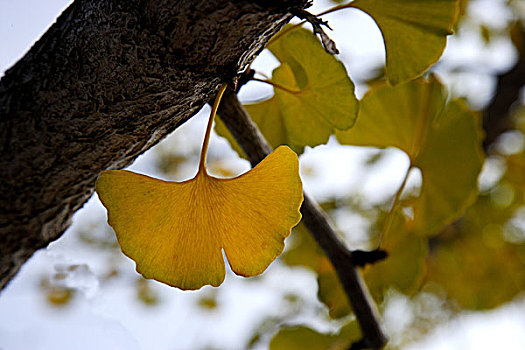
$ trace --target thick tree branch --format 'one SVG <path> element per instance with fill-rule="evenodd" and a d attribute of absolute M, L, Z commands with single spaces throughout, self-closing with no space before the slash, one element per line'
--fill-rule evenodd
<path fill-rule="evenodd" d="M 519 101 L 520 93 L 525 84 L 525 46 L 518 50 L 519 55 L 516 63 L 511 69 L 506 72 L 496 76 L 497 81 L 494 95 L 491 101 L 484 110 L 483 121 L 483 127 L 486 135 L 483 146 L 487 151 L 491 144 L 503 133 L 513 128 L 513 120 L 510 119 L 513 105 Z M 520 24 L 521 35 L 525 38 L 525 31 Z"/>
<path fill-rule="evenodd" d="M 59 237 L 68 226 L 72 215 L 91 196 L 97 175 L 104 169 L 122 168 L 196 113 L 215 92 L 221 82 L 230 81 L 246 68 L 272 35 L 291 19 L 291 12 L 304 8 L 306 0 L 100 0 L 76 0 L 49 30 L 15 66 L 8 70 L 0 82 L 0 227 L 0 289 L 4 287 L 28 258 L 38 249 Z"/>
<path fill-rule="evenodd" d="M 386 338 L 381 328 L 375 305 L 360 275 L 353 264 L 352 254 L 337 235 L 335 230 L 322 210 L 316 203 L 305 194 L 301 212 L 303 216 L 302 221 L 329 258 L 333 265 L 345 290 L 362 330 L 364 339 L 359 343 L 373 349 L 381 349 L 386 342 Z M 219 114 L 224 123 L 248 157 L 253 167 L 257 164 L 272 151 L 272 149 L 241 106 L 236 94 L 228 90 L 219 109 Z"/>

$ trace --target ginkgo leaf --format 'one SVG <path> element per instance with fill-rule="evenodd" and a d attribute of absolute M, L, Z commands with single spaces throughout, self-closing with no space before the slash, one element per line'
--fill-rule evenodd
<path fill-rule="evenodd" d="M 382 301 L 385 293 L 392 287 L 398 291 L 406 295 L 410 295 L 416 292 L 422 283 L 425 271 L 425 259 L 428 253 L 428 245 L 427 238 L 418 236 L 413 233 L 407 220 L 399 211 L 395 211 L 393 219 L 392 228 L 383 238 L 381 247 L 389 253 L 387 258 L 374 264 L 366 266 L 364 272 L 364 277 L 372 295 L 378 302 Z"/>
<path fill-rule="evenodd" d="M 448 227 L 445 235 L 440 235 L 433 242 L 432 254 L 427 259 L 428 267 L 427 282 L 439 285 L 447 294 L 447 298 L 454 300 L 463 308 L 474 309 L 488 309 L 497 307 L 519 296 L 525 289 L 525 231 L 522 224 L 524 216 L 525 200 L 525 151 L 506 157 L 506 166 L 501 178 L 487 191 L 479 195 L 474 205 L 469 208 L 463 218 L 457 223 Z"/>
<path fill-rule="evenodd" d="M 363 267 L 363 276 L 372 295 L 378 303 L 382 302 L 385 294 L 391 287 L 406 295 L 410 295 L 418 291 L 425 275 L 425 259 L 428 253 L 427 238 L 418 236 L 413 233 L 410 223 L 398 210 L 394 213 L 391 229 L 382 241 L 382 249 L 388 252 L 388 256 L 383 260 Z M 348 315 L 352 312 L 352 308 L 335 270 L 325 255 L 321 252 L 316 257 L 312 256 L 312 260 L 317 262 L 314 270 L 318 274 L 318 299 L 328 307 L 330 318 L 339 319 Z M 297 260 L 298 252 L 292 249 L 292 255 L 287 251 L 284 256 L 286 263 L 291 257 Z M 298 248 L 312 249 L 302 243 Z"/>
<path fill-rule="evenodd" d="M 277 38 L 271 41 L 268 48 L 282 64 L 273 71 L 271 82 L 274 86 L 274 96 L 261 102 L 243 105 L 272 147 L 287 145 L 300 154 L 306 146 L 315 146 L 327 142 L 330 135 L 336 130 L 346 130 L 354 124 L 358 109 L 358 102 L 354 93 L 354 85 L 350 79 L 343 64 L 333 56 L 327 53 L 315 35 L 306 29 L 285 27 L 282 34 L 277 34 Z M 227 138 L 232 145 L 236 144 L 227 130 L 218 125 L 216 130 L 218 134 Z M 234 147 L 238 152 L 239 147 Z"/>
<path fill-rule="evenodd" d="M 223 248 L 233 272 L 243 276 L 254 276 L 262 273 L 284 248 L 284 240 L 300 219 L 299 207 L 302 201 L 302 185 L 299 177 L 297 155 L 284 145 L 274 151 L 252 170 L 236 178 L 230 179 L 217 179 L 202 171 L 193 179 L 180 183 L 163 181 L 127 171 L 107 171 L 102 173 L 96 184 L 97 193 L 108 210 L 108 221 L 115 231 L 123 253 L 136 262 L 138 271 L 146 278 L 151 278 L 182 289 L 197 289 L 207 284 L 218 286 L 224 280 L 225 270 L 222 252 Z"/>
<path fill-rule="evenodd" d="M 363 11 L 371 16 L 378 26 L 382 33 L 386 51 L 386 75 L 390 83 L 394 85 L 410 80 L 419 76 L 438 60 L 442 54 L 446 44 L 446 36 L 452 34 L 452 28 L 456 20 L 458 9 L 458 0 L 426 0 L 422 1 L 412 0 L 355 0 L 349 5 Z"/>
<path fill-rule="evenodd" d="M 275 88 L 274 93 L 280 104 L 284 119 L 284 123 L 291 142 L 300 146 L 313 146 L 326 142 L 335 129 L 346 130 L 354 124 L 358 109 L 358 102 L 354 93 L 355 86 L 350 79 L 342 62 L 338 61 L 334 56 L 327 53 L 315 35 L 303 28 L 297 28 L 287 32 L 276 40 L 271 41 L 268 48 L 275 57 L 281 62 L 281 66 L 275 69 L 272 76 L 274 82 L 300 92 L 291 94 L 284 90 Z"/>
<path fill-rule="evenodd" d="M 329 315 L 332 319 L 338 319 L 346 316 L 352 312 L 352 308 L 349 302 L 348 297 L 340 281 L 334 268 L 327 257 L 323 257 L 317 271 L 318 277 L 317 276 L 318 288 L 318 299 L 328 307 Z"/>
<path fill-rule="evenodd" d="M 303 224 L 299 224 L 294 228 L 290 237 L 287 250 L 281 255 L 280 260 L 282 262 L 289 266 L 299 266 L 308 268 L 314 271 L 318 270 L 323 261 L 327 259 L 323 251 L 308 230 Z"/>
<path fill-rule="evenodd" d="M 327 306 L 331 318 L 338 319 L 348 315 L 352 310 L 346 294 L 336 273 L 336 272 L 328 258 L 311 235 L 304 226 L 300 224 L 294 228 L 290 240 L 290 244 L 288 248 L 281 257 L 281 261 L 290 266 L 299 266 L 309 268 L 317 274 L 318 290 L 318 299 Z"/>
<path fill-rule="evenodd" d="M 232 270 L 237 274 L 248 277 L 261 274 L 284 249 L 284 240 L 301 218 L 299 210 L 303 199 L 302 184 L 299 176 L 297 155 L 286 146 L 279 147 L 249 172 L 232 179 L 221 179 L 208 175 L 206 168 L 206 155 L 213 122 L 221 98 L 226 88 L 223 83 L 213 106 L 204 139 L 198 173 L 193 179 L 178 183 L 159 180 L 124 170 L 106 171 L 101 174 L 96 183 L 96 190 L 108 213 L 108 223 L 113 227 L 122 252 L 136 262 L 136 269 L 142 275 L 181 289 L 198 289 L 207 284 L 218 287 L 224 279 L 225 271 L 223 249 Z"/>
<path fill-rule="evenodd" d="M 447 293 L 447 297 L 458 303 L 461 307 L 471 309 L 492 309 L 519 296 L 525 288 L 525 244 L 523 244 L 523 231 L 518 234 L 522 240 L 517 242 L 509 242 L 508 238 L 512 229 L 509 220 L 523 206 L 525 198 L 522 191 L 509 207 L 502 208 L 490 198 L 488 194 L 479 196 L 477 201 L 467 212 L 464 218 L 456 225 L 450 226 L 450 232 L 445 239 L 439 239 L 434 242 L 432 254 L 428 257 L 428 269 L 427 282 L 437 284 Z"/>
<path fill-rule="evenodd" d="M 272 339 L 269 346 L 270 350 L 323 350 L 327 349 L 336 350 L 341 350 L 348 349 L 351 343 L 361 339 L 361 333 L 357 320 L 353 320 L 341 328 L 339 332 L 335 334 L 323 334 L 304 326 L 286 327 L 282 328 Z"/>
<path fill-rule="evenodd" d="M 284 125 L 284 120 L 280 110 L 280 106 L 275 96 L 255 104 L 247 104 L 243 106 L 250 118 L 257 126 L 260 131 L 263 132 L 266 140 L 273 149 L 281 145 L 287 145 L 298 154 L 302 154 L 304 147 L 293 145 L 289 138 Z M 241 148 L 219 117 L 216 121 L 214 130 L 218 135 L 227 139 L 232 148 L 240 156 L 245 158 L 245 155 Z"/>
<path fill-rule="evenodd" d="M 412 208 L 414 213 L 413 223 L 415 232 L 424 235 L 435 234 L 443 227 L 459 217 L 474 200 L 477 192 L 477 179 L 484 159 L 481 144 L 482 133 L 477 116 L 471 112 L 459 101 L 450 101 L 447 105 L 447 100 L 442 84 L 434 76 L 429 80 L 421 79 L 393 87 L 384 85 L 373 88 L 363 99 L 357 124 L 351 130 L 337 133 L 337 138 L 342 144 L 383 148 L 396 146 L 408 155 L 412 167 L 420 168 L 422 175 L 422 183 L 420 193 L 416 199 L 403 203 Z"/>
<path fill-rule="evenodd" d="M 349 99 L 333 90 L 328 84 L 339 84 L 338 81 L 328 82 L 323 86 L 315 86 L 313 82 L 301 89 L 295 80 L 297 76 L 288 64 L 284 63 L 273 71 L 272 77 L 273 81 L 297 93 L 292 93 L 278 88 L 274 89 L 275 97 L 278 102 L 289 141 L 292 145 L 303 146 L 314 146 L 328 142 L 329 137 L 336 129 L 345 130 L 353 125 L 357 110 L 357 102 L 352 107 L 345 103 Z"/>

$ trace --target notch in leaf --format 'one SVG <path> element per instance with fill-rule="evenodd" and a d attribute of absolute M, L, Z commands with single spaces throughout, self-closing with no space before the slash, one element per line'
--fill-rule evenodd
<path fill-rule="evenodd" d="M 232 269 L 236 274 L 248 277 L 261 274 L 284 249 L 284 240 L 302 216 L 299 211 L 303 198 L 301 181 L 299 176 L 297 155 L 287 147 L 279 147 L 251 171 L 232 179 L 221 179 L 208 175 L 206 168 L 206 155 L 212 124 L 221 96 L 225 89 L 225 84 L 221 89 L 212 111 L 204 140 L 198 173 L 193 179 L 179 183 L 159 180 L 125 170 L 103 171 L 96 183 L 96 190 L 102 202 L 108 211 L 108 223 L 114 228 L 122 252 L 136 262 L 136 269 L 142 275 L 181 289 L 198 289 L 207 284 L 218 286 L 224 281 L 225 267 L 222 253 L 223 249 Z"/>

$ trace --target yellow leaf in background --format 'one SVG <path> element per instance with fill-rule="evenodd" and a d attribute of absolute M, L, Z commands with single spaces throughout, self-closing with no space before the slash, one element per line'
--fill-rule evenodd
<path fill-rule="evenodd" d="M 392 227 L 388 234 L 383 238 L 381 248 L 388 252 L 388 258 L 367 266 L 363 267 L 363 276 L 371 294 L 378 303 L 382 303 L 385 294 L 391 287 L 406 295 L 411 295 L 418 291 L 425 275 L 425 259 L 428 253 L 428 247 L 427 238 L 415 235 L 408 226 L 404 217 L 396 210 L 393 218 Z M 316 270 L 318 277 L 318 298 L 329 308 L 329 314 L 332 319 L 339 319 L 346 316 L 352 312 L 352 308 L 334 269 L 326 257 L 321 256 L 319 260 L 321 261 Z"/>
<path fill-rule="evenodd" d="M 198 289 L 207 284 L 218 286 L 224 280 L 225 270 L 222 252 L 223 248 L 233 272 L 243 276 L 254 276 L 262 273 L 284 248 L 284 240 L 301 218 L 299 211 L 302 200 L 302 187 L 298 169 L 297 155 L 287 147 L 282 146 L 274 151 L 252 170 L 236 178 L 230 179 L 217 179 L 202 171 L 193 179 L 180 183 L 163 181 L 127 171 L 104 171 L 96 182 L 96 189 L 103 204 L 108 210 L 108 222 L 114 229 L 123 252 L 137 263 L 137 271 L 144 276 L 183 289 Z"/>
<path fill-rule="evenodd" d="M 350 79 L 343 64 L 325 51 L 317 37 L 307 30 L 302 28 L 297 28 L 287 32 L 276 39 L 271 41 L 268 48 L 275 57 L 281 62 L 281 66 L 274 70 L 272 78 L 274 82 L 300 92 L 295 94 L 291 94 L 281 89 L 275 88 L 274 93 L 280 104 L 285 126 L 292 144 L 314 146 L 326 142 L 335 129 L 346 130 L 354 124 L 358 109 L 358 102 L 354 94 L 354 85 Z"/>
<path fill-rule="evenodd" d="M 453 225 L 448 226 L 444 233 L 433 240 L 432 252 L 427 259 L 428 272 L 426 282 L 439 284 L 447 294 L 447 298 L 453 300 L 463 308 L 472 309 L 489 309 L 497 307 L 520 296 L 525 289 L 525 230 L 522 223 L 525 213 L 525 151 L 507 156 L 505 170 L 500 179 L 487 190 L 478 196 L 475 204 L 471 206 L 461 220 Z"/>
<path fill-rule="evenodd" d="M 484 158 L 481 146 L 482 132 L 477 115 L 471 112 L 459 101 L 448 102 L 443 86 L 435 77 L 428 79 L 420 79 L 393 87 L 382 85 L 371 89 L 362 100 L 358 121 L 352 129 L 337 133 L 337 138 L 341 144 L 360 146 L 369 146 L 382 148 L 391 147 L 399 148 L 407 154 L 413 167 L 420 168 L 422 175 L 422 183 L 419 197 L 401 204 L 413 208 L 414 218 L 412 224 L 415 232 L 422 235 L 432 235 L 459 217 L 474 200 L 477 193 L 477 180 Z"/>
<path fill-rule="evenodd" d="M 281 256 L 279 260 L 289 266 L 299 266 L 307 268 L 317 272 L 323 261 L 327 259 L 323 251 L 312 236 L 306 227 L 302 223 L 293 228 L 286 251 Z"/>
<path fill-rule="evenodd" d="M 348 111 L 338 111 L 342 106 L 339 100 L 333 99 L 335 95 L 330 95 L 331 90 L 329 86 L 319 88 L 326 89 L 322 92 L 308 87 L 301 90 L 295 80 L 296 76 L 288 64 L 284 63 L 273 71 L 272 77 L 273 81 L 293 91 L 300 91 L 296 93 L 292 93 L 278 88 L 274 89 L 275 98 L 279 104 L 280 112 L 283 117 L 283 123 L 287 132 L 287 137 L 290 143 L 299 147 L 310 146 L 314 146 L 326 143 L 330 135 L 337 129 L 345 130 L 352 126 L 355 119 L 356 113 L 354 113 L 352 117 L 348 117 Z"/>
<path fill-rule="evenodd" d="M 308 231 L 304 225 L 300 224 L 294 228 L 288 244 L 288 248 L 281 257 L 281 261 L 290 266 L 299 266 L 311 269 L 317 274 L 318 290 L 318 299 L 325 304 L 332 319 L 338 319 L 346 316 L 352 312 L 346 293 L 343 288 L 335 270 L 328 258 Z"/>
<path fill-rule="evenodd" d="M 314 34 L 304 28 L 291 28 L 287 26 L 267 47 L 282 64 L 273 71 L 271 82 L 282 87 L 274 87 L 274 97 L 263 101 L 243 106 L 271 146 L 287 145 L 299 154 L 303 151 L 305 146 L 315 146 L 326 143 L 335 130 L 346 130 L 354 124 L 358 109 L 358 102 L 354 93 L 354 85 L 350 79 L 343 64 L 325 51 L 321 43 Z M 215 131 L 227 139 L 235 150 L 243 157 L 241 150 L 228 131 L 221 123 L 217 123 Z"/>
<path fill-rule="evenodd" d="M 327 306 L 330 318 L 334 319 L 338 319 L 346 316 L 352 312 L 352 308 L 349 302 L 348 297 L 343 287 L 333 266 L 330 262 L 327 257 L 324 257 L 317 269 L 318 295 L 318 299 Z"/>
<path fill-rule="evenodd" d="M 432 65 L 437 62 L 445 47 L 447 35 L 452 34 L 452 28 L 455 23 L 458 11 L 458 0 L 355 0 L 349 5 L 363 11 L 371 16 L 378 26 L 382 33 L 386 51 L 386 75 L 389 82 L 394 85 L 413 79 L 421 75 Z"/>
<path fill-rule="evenodd" d="M 351 343 L 359 340 L 362 336 L 359 326 L 356 320 L 352 320 L 341 328 L 338 333 L 332 334 L 326 334 L 320 333 L 308 327 L 302 326 L 283 327 L 279 331 L 271 340 L 269 346 L 270 350 L 324 350 L 328 349 L 333 350 L 341 350 L 348 349 Z"/>
<path fill-rule="evenodd" d="M 525 198 L 522 192 L 510 207 L 502 208 L 493 201 L 488 194 L 479 196 L 477 201 L 467 212 L 463 219 L 459 223 L 448 227 L 445 237 L 434 242 L 432 251 L 427 260 L 428 272 L 426 282 L 437 284 L 447 293 L 447 297 L 466 309 L 492 309 L 519 297 L 525 289 L 525 236 L 522 228 L 513 227 L 511 217 L 524 217 L 518 213 L 523 208 Z M 512 242 L 509 238 L 519 236 L 520 240 Z"/>
<path fill-rule="evenodd" d="M 381 302 L 386 292 L 393 287 L 398 291 L 406 295 L 411 295 L 418 291 L 423 279 L 425 272 L 425 259 L 428 253 L 428 238 L 417 236 L 411 231 L 402 214 L 397 210 L 393 215 L 392 229 L 383 237 L 382 248 L 388 252 L 388 256 L 386 259 L 365 267 L 363 275 L 372 295 L 376 301 Z"/>

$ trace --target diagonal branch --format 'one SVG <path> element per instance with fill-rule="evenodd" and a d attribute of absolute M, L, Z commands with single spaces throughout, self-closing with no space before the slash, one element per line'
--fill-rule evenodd
<path fill-rule="evenodd" d="M 329 258 L 335 269 L 347 295 L 362 329 L 363 340 L 359 343 L 373 349 L 381 349 L 387 341 L 380 326 L 378 314 L 373 301 L 361 277 L 353 263 L 354 257 L 337 235 L 335 230 L 325 214 L 315 201 L 311 199 L 305 194 L 301 212 L 303 216 L 302 221 Z M 236 94 L 227 91 L 219 111 L 222 120 L 248 157 L 253 167 L 273 150 L 272 149 L 241 106 Z"/>

